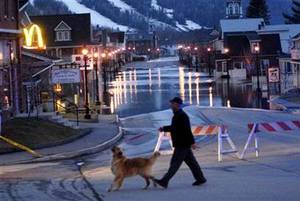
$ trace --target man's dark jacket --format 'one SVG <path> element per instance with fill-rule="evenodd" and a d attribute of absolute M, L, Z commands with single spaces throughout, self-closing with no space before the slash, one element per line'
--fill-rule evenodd
<path fill-rule="evenodd" d="M 190 148 L 192 144 L 194 144 L 195 143 L 193 135 L 191 129 L 189 117 L 187 115 L 181 108 L 179 111 L 175 112 L 173 118 L 172 117 L 172 122 L 170 126 L 164 126 L 163 129 L 164 132 L 170 132 L 173 145 L 176 148 Z"/>

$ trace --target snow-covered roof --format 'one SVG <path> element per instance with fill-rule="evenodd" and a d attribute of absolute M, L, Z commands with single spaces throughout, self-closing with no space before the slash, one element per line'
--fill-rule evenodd
<path fill-rule="evenodd" d="M 280 25 L 267 25 L 263 27 L 260 30 L 256 31 L 260 34 L 270 34 L 274 33 L 275 34 L 279 34 L 281 42 L 282 50 L 285 53 L 289 53 L 292 43 L 292 38 L 296 36 L 296 35 L 300 33 L 300 24 L 284 24 Z"/>
<path fill-rule="evenodd" d="M 220 20 L 221 28 L 223 33 L 230 32 L 242 32 L 255 31 L 257 30 L 259 25 L 263 23 L 265 21 L 261 18 L 247 18 L 245 19 L 224 19 Z"/>

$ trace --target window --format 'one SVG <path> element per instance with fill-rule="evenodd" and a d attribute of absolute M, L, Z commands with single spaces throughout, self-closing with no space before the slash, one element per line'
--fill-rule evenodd
<path fill-rule="evenodd" d="M 56 34 L 56 41 L 70 41 L 71 39 L 70 35 L 71 37 L 71 35 L 70 31 L 57 31 Z"/>
<path fill-rule="evenodd" d="M 234 65 L 234 69 L 242 69 L 243 67 L 243 62 L 234 62 L 233 65 Z"/>
<path fill-rule="evenodd" d="M 55 32 L 55 40 L 58 41 L 71 41 L 71 31 L 72 29 L 63 21 L 61 21 L 54 30 Z"/>
<path fill-rule="evenodd" d="M 291 64 L 290 62 L 285 62 L 285 72 L 288 73 L 292 73 L 292 69 Z"/>

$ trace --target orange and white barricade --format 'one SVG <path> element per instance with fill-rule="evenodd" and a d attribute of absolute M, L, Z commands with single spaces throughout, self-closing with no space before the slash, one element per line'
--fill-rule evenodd
<path fill-rule="evenodd" d="M 247 151 L 249 151 L 254 150 L 257 158 L 259 155 L 259 149 L 257 133 L 262 132 L 275 132 L 290 131 L 300 129 L 300 122 L 299 120 L 297 121 L 283 121 L 279 122 L 261 123 L 254 123 L 248 124 L 248 128 L 250 132 L 249 131 L 249 136 L 247 140 L 240 158 L 243 159 Z M 254 147 L 250 147 L 250 145 L 254 140 Z"/>
<path fill-rule="evenodd" d="M 194 136 L 210 136 L 217 135 L 218 139 L 218 161 L 222 161 L 222 157 L 224 154 L 235 153 L 237 154 L 237 150 L 236 147 L 230 137 L 228 133 L 228 129 L 227 126 L 221 125 L 199 125 L 201 126 L 196 126 L 192 127 L 192 132 Z M 162 143 L 164 141 L 168 141 L 173 149 L 171 138 L 169 133 L 160 132 L 159 135 L 154 151 L 159 151 Z M 232 149 L 229 149 L 225 150 L 223 146 L 223 140 L 226 140 L 231 148 Z"/>

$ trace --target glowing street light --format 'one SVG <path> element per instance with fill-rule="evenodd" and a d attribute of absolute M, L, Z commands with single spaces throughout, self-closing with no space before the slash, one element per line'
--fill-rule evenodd
<path fill-rule="evenodd" d="M 86 109 L 85 114 L 85 119 L 91 119 L 90 111 L 89 107 L 88 92 L 89 94 L 88 86 L 88 82 L 87 67 L 88 53 L 89 53 L 88 49 L 84 48 L 83 50 L 82 48 L 82 53 L 84 57 L 83 56 L 84 60 L 84 64 L 85 78 L 85 105 Z"/>

